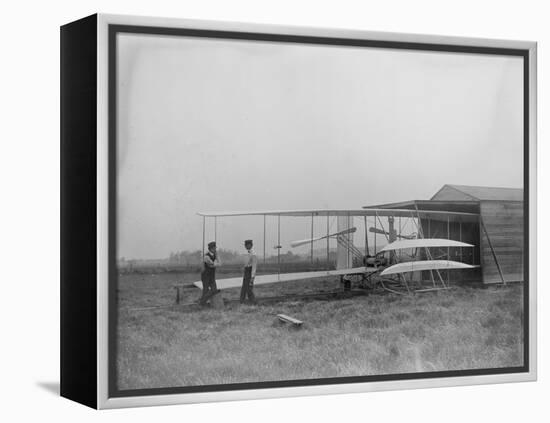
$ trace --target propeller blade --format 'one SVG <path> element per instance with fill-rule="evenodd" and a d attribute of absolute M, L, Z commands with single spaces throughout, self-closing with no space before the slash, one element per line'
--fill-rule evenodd
<path fill-rule="evenodd" d="M 373 227 L 370 227 L 369 230 L 369 232 L 380 234 L 389 235 L 389 233 L 381 229 Z"/>
<path fill-rule="evenodd" d="M 314 238 L 299 240 L 291 242 L 290 245 L 292 248 L 312 243 L 313 242 L 336 236 L 344 235 L 356 232 L 357 228 L 356 227 L 352 227 L 342 231 L 335 233 Z"/>
<path fill-rule="evenodd" d="M 379 228 L 371 227 L 369 228 L 369 232 L 380 234 L 388 236 L 390 235 L 389 232 L 383 230 Z M 397 234 L 396 236 L 399 238 L 406 239 L 416 239 L 416 234 L 405 235 L 401 235 Z"/>

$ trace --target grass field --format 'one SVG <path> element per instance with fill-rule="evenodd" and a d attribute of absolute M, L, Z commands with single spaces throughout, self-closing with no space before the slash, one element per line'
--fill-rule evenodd
<path fill-rule="evenodd" d="M 172 284 L 182 281 L 182 274 L 137 275 L 130 274 L 119 276 L 118 389 L 134 389 L 333 377 L 519 366 L 523 364 L 523 324 L 522 285 L 482 288 L 455 287 L 451 290 L 406 296 L 391 294 L 363 296 L 329 301 L 297 300 L 253 306 L 231 303 L 223 310 L 179 308 L 135 309 L 141 307 L 172 304 L 176 298 Z M 338 279 L 258 286 L 254 289 L 258 297 L 302 292 L 338 289 Z M 304 321 L 302 329 L 296 329 L 280 323 L 274 315 L 284 313 Z M 201 293 L 199 289 L 184 289 L 184 302 L 195 301 Z M 233 299 L 238 297 L 238 288 L 223 291 L 224 298 Z M 183 275 L 187 283 L 199 279 L 194 275 Z"/>

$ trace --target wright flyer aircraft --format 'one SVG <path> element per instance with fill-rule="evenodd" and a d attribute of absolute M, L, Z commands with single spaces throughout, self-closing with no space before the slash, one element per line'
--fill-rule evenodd
<path fill-rule="evenodd" d="M 371 208 L 355 209 L 321 209 L 201 212 L 203 229 L 202 249 L 205 250 L 205 231 L 207 219 L 213 219 L 215 229 L 219 219 L 234 217 L 242 218 L 263 217 L 263 239 L 257 240 L 258 255 L 265 262 L 267 254 L 266 237 L 268 221 L 276 220 L 276 244 L 273 248 L 277 251 L 277 271 L 266 274 L 258 274 L 254 280 L 257 285 L 332 277 L 340 277 L 342 282 L 360 281 L 363 287 L 377 287 L 400 294 L 423 292 L 448 288 L 449 272 L 456 270 L 474 269 L 480 266 L 472 261 L 473 254 L 469 251 L 476 245 L 450 238 L 450 223 L 462 225 L 477 221 L 478 216 L 472 213 L 434 210 Z M 314 269 L 310 271 L 282 272 L 282 249 L 309 248 L 310 261 L 314 263 L 314 254 L 319 257 L 324 245 L 327 267 L 322 270 Z M 309 228 L 309 238 L 292 240 L 282 245 L 281 229 L 287 219 L 306 218 Z M 223 289 L 242 286 L 242 277 L 216 279 L 218 288 Z M 447 222 L 447 233 L 429 233 L 429 221 Z M 336 259 L 331 261 L 331 240 L 336 240 Z M 381 236 L 383 245 L 377 245 L 377 240 Z M 194 282 L 197 287 L 202 288 L 202 282 Z M 354 242 L 358 235 L 362 238 L 359 243 Z M 213 232 L 217 238 L 217 228 Z M 369 243 L 369 233 L 372 238 Z"/>

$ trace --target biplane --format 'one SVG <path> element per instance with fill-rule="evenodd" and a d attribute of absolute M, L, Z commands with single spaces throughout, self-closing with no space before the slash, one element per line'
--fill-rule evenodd
<path fill-rule="evenodd" d="M 425 238 L 421 219 L 474 222 L 479 217 L 471 213 L 425 210 L 370 208 L 361 209 L 313 209 L 291 210 L 198 212 L 202 218 L 203 230 L 202 250 L 205 248 L 205 229 L 207 219 L 214 219 L 215 229 L 219 218 L 263 216 L 263 240 L 258 244 L 263 245 L 263 260 L 265 264 L 267 254 L 266 243 L 267 218 L 276 218 L 277 232 L 277 239 L 274 247 L 277 251 L 277 273 L 267 274 L 258 274 L 255 279 L 255 285 L 259 285 L 319 278 L 340 277 L 342 281 L 358 280 L 370 282 L 362 286 L 372 287 L 378 285 L 391 292 L 402 293 L 422 292 L 439 289 L 447 289 L 448 285 L 440 273 L 458 269 L 468 269 L 479 267 L 451 259 L 450 248 L 470 248 L 472 244 L 446 238 Z M 314 259 L 314 247 L 324 241 L 326 245 L 326 257 L 327 269 L 285 273 L 281 271 L 281 253 L 282 245 L 281 232 L 282 218 L 310 218 L 310 238 L 289 241 L 286 246 L 292 249 L 309 246 L 311 263 Z M 217 288 L 222 289 L 242 286 L 242 276 L 231 278 L 217 279 Z M 330 267 L 331 240 L 336 240 L 336 265 Z M 363 239 L 359 247 L 354 242 L 354 235 L 358 235 L 358 226 L 362 226 Z M 377 237 L 382 235 L 386 244 L 377 250 Z M 422 283 L 425 272 L 429 275 L 428 279 L 431 284 L 427 289 Z M 319 221 L 324 228 L 323 233 L 315 233 L 314 228 L 320 226 Z M 373 252 L 369 244 L 369 233 L 372 237 Z M 331 231 L 334 221 L 337 221 L 337 228 Z M 202 289 L 201 281 L 193 283 Z M 438 256 L 435 251 L 441 251 Z"/>

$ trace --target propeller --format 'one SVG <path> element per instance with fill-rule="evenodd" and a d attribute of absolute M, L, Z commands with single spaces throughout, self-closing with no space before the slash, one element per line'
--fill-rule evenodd
<path fill-rule="evenodd" d="M 390 233 L 379 228 L 371 227 L 370 226 L 369 231 L 370 232 L 380 234 L 388 236 L 390 235 Z M 400 235 L 398 234 L 394 235 L 398 238 L 407 239 L 416 239 L 417 235 L 416 233 L 412 233 L 414 234 L 406 235 Z"/>
<path fill-rule="evenodd" d="M 327 238 L 336 237 L 342 235 L 344 235 L 356 232 L 357 228 L 356 227 L 352 227 L 342 231 L 314 238 L 292 241 L 290 244 L 291 247 L 297 247 L 303 245 L 309 244 L 316 241 L 322 240 Z"/>

